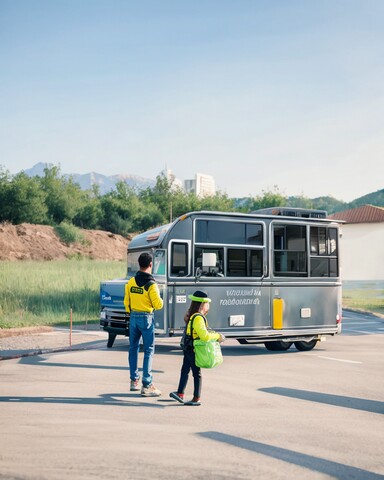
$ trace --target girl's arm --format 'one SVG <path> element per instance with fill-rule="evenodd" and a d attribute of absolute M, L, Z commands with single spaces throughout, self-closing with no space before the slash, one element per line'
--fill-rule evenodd
<path fill-rule="evenodd" d="M 193 338 L 199 337 L 199 338 L 204 341 L 215 340 L 219 340 L 221 337 L 220 333 L 214 332 L 209 332 L 206 327 L 204 319 L 201 315 L 196 315 L 193 320 L 193 327 L 194 333 Z"/>

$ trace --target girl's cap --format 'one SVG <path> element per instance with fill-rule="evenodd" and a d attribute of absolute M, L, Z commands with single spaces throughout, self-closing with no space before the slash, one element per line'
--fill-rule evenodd
<path fill-rule="evenodd" d="M 195 291 L 193 295 L 188 295 L 188 298 L 193 301 L 200 302 L 211 302 L 211 300 L 208 296 L 206 292 L 200 291 Z"/>

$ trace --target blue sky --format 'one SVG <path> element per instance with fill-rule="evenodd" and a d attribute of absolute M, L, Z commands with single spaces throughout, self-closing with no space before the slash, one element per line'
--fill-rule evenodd
<path fill-rule="evenodd" d="M 327 195 L 348 201 L 384 187 L 384 0 L 93 0 L 0 0 L 0 164 L 12 173 L 31 168 L 37 161 L 60 165 L 62 173 L 134 174 L 153 179 L 167 166 L 180 179 L 193 178 L 196 172 L 213 175 L 218 188 L 230 196 L 256 196 L 276 185 L 283 194 L 313 197 Z"/>

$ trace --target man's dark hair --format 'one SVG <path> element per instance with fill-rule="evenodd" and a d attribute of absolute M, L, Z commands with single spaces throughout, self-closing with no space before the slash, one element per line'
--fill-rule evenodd
<path fill-rule="evenodd" d="M 152 255 L 146 252 L 144 252 L 139 256 L 138 261 L 140 268 L 141 268 L 145 269 L 149 267 L 153 259 L 152 260 Z"/>

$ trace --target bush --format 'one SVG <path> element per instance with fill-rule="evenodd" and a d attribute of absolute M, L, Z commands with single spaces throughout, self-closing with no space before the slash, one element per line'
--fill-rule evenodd
<path fill-rule="evenodd" d="M 68 245 L 72 243 L 77 243 L 86 244 L 86 240 L 83 234 L 77 227 L 69 223 L 63 222 L 55 227 L 55 231 L 62 241 Z"/>

